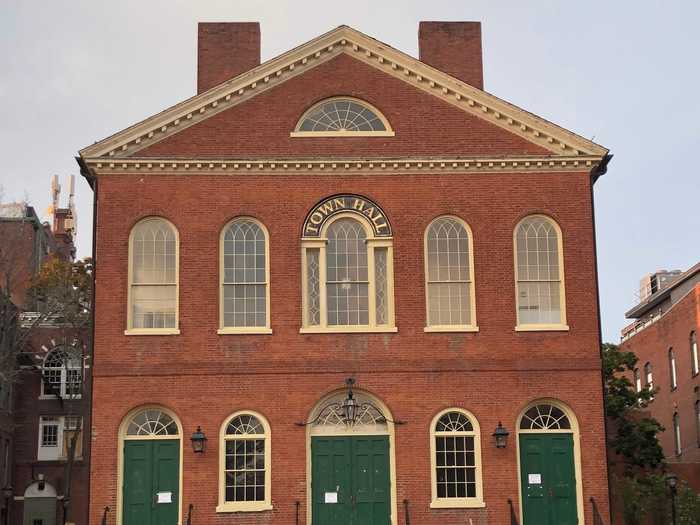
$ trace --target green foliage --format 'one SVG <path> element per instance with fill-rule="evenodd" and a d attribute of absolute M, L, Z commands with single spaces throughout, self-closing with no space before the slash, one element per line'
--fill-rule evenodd
<path fill-rule="evenodd" d="M 671 494 L 664 474 L 648 474 L 639 476 L 619 478 L 614 479 L 615 490 L 620 494 L 622 500 L 624 521 L 625 525 L 668 525 L 671 521 Z M 676 516 L 678 525 L 700 525 L 700 495 L 696 494 L 685 482 L 679 481 L 676 498 Z"/>
<path fill-rule="evenodd" d="M 639 408 L 645 408 L 653 398 L 654 392 L 647 385 L 638 392 L 627 376 L 634 370 L 638 360 L 634 352 L 622 351 L 617 345 L 606 343 L 602 347 L 605 403 L 605 412 L 615 428 L 615 435 L 610 439 L 610 444 L 623 459 L 627 469 L 654 469 L 662 465 L 664 460 L 663 452 L 656 435 L 664 430 L 658 421 L 642 414 Z"/>

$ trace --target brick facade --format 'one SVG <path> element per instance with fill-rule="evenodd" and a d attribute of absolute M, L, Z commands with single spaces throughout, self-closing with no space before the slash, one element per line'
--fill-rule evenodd
<path fill-rule="evenodd" d="M 265 170 L 233 175 L 191 175 L 164 167 L 155 174 L 129 173 L 97 176 L 96 258 L 97 264 L 90 523 L 98 523 L 106 506 L 111 508 L 108 523 L 114 523 L 118 497 L 119 426 L 128 412 L 142 405 L 160 405 L 174 412 L 182 423 L 184 435 L 182 514 L 193 503 L 193 524 L 293 524 L 299 501 L 299 524 L 307 521 L 306 432 L 293 423 L 305 420 L 316 403 L 352 375 L 360 387 L 383 401 L 395 417 L 407 422 L 395 431 L 397 524 L 405 523 L 404 500 L 408 506 L 411 522 L 426 525 L 508 523 L 510 498 L 519 512 L 516 419 L 533 400 L 551 397 L 569 405 L 579 424 L 585 524 L 594 523 L 589 501 L 594 498 L 603 517 L 609 512 L 601 387 L 591 175 L 587 170 L 464 174 L 449 174 L 428 170 L 404 173 L 310 174 Z M 332 158 L 336 156 L 390 157 L 416 155 L 545 155 L 547 150 L 457 109 L 343 54 L 283 84 L 138 152 L 140 158 Z M 338 193 L 359 194 L 381 205 L 393 227 L 396 334 L 302 334 L 300 234 L 305 216 L 318 201 Z M 179 336 L 126 336 L 129 232 L 140 219 L 155 215 L 170 220 L 179 233 Z M 222 227 L 232 218 L 243 215 L 255 217 L 269 229 L 271 335 L 217 335 L 219 308 L 219 238 Z M 519 220 L 531 213 L 548 214 L 562 226 L 568 331 L 516 332 L 513 231 Z M 473 231 L 476 316 L 478 333 L 426 333 L 423 234 L 431 220 L 446 213 L 460 216 Z M 254 513 L 215 513 L 218 497 L 219 428 L 229 415 L 245 409 L 262 413 L 271 425 L 273 510 Z M 437 412 L 451 406 L 471 411 L 480 423 L 485 507 L 478 509 L 430 509 L 430 422 Z M 380 108 L 396 131 L 396 137 L 332 138 L 289 138 L 297 120 L 314 102 L 341 94 L 361 98 Z M 193 454 L 188 438 L 199 425 L 210 439 L 204 455 Z M 511 433 L 507 448 L 497 450 L 490 436 L 500 421 Z"/>

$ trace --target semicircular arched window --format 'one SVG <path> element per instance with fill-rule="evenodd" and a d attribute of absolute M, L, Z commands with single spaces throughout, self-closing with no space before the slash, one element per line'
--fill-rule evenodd
<path fill-rule="evenodd" d="M 42 365 L 42 379 L 41 396 L 55 396 L 64 399 L 77 399 L 81 397 L 82 387 L 82 372 L 83 366 L 82 357 L 79 351 L 74 348 L 56 347 L 47 354 Z"/>
<path fill-rule="evenodd" d="M 135 414 L 131 419 L 126 430 L 126 437 L 133 437 L 138 436 L 139 438 L 150 437 L 176 436 L 180 433 L 177 424 L 173 418 L 167 413 L 157 409 L 146 409 Z"/>
<path fill-rule="evenodd" d="M 394 136 L 394 132 L 386 119 L 379 110 L 366 102 L 357 99 L 346 97 L 336 97 L 322 101 L 309 108 L 299 120 L 291 136 L 295 137 L 312 136 Z"/>
<path fill-rule="evenodd" d="M 519 430 L 532 430 L 536 431 L 547 430 L 571 430 L 571 424 L 569 419 L 565 412 L 556 406 L 549 404 L 537 404 L 526 411 L 521 420 Z"/>

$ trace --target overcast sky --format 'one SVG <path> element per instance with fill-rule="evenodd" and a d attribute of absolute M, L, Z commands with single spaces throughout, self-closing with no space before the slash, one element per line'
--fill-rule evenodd
<path fill-rule="evenodd" d="M 356 0 L 352 2 L 255 0 L 204 1 L 118 1 L 0 0 L 0 150 L 3 160 L 0 176 L 5 201 L 28 198 L 41 214 L 48 207 L 50 176 L 58 173 L 67 191 L 67 175 L 77 175 L 78 247 L 80 256 L 91 254 L 91 192 L 79 174 L 74 158 L 78 150 L 194 94 L 196 83 L 196 25 L 198 21 L 261 21 L 263 61 L 345 23 L 416 57 L 419 20 L 479 20 L 483 23 L 485 90 L 610 148 L 615 156 L 606 175 L 598 181 L 595 189 L 601 296 L 604 340 L 618 341 L 620 328 L 627 323 L 623 313 L 637 301 L 638 281 L 643 274 L 659 269 L 686 269 L 700 259 L 697 155 L 700 149 L 699 1 L 526 1 Z"/>

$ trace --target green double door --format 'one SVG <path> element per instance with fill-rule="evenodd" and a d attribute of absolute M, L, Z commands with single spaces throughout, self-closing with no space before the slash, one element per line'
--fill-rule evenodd
<path fill-rule="evenodd" d="M 123 525 L 177 525 L 179 510 L 179 451 L 180 445 L 178 440 L 129 440 L 124 442 L 123 505 Z"/>
<path fill-rule="evenodd" d="M 520 434 L 520 460 L 523 525 L 578 525 L 575 473 L 573 453 L 573 435 L 566 433 L 548 433 L 534 434 Z"/>
<path fill-rule="evenodd" d="M 312 437 L 312 525 L 390 525 L 390 488 L 389 443 L 388 436 L 354 436 L 350 437 Z"/>

